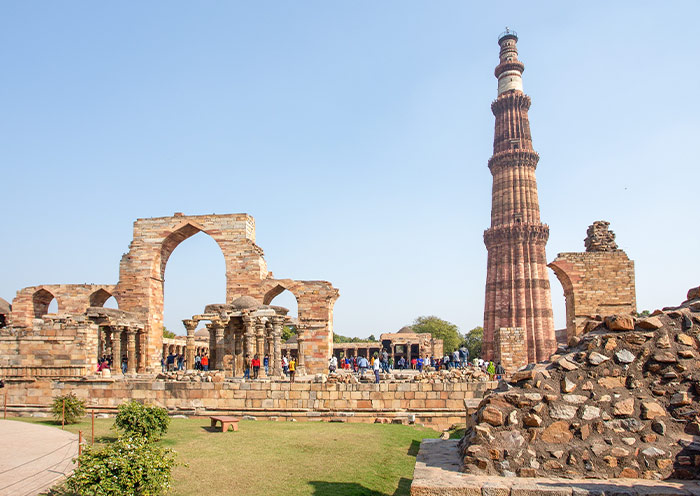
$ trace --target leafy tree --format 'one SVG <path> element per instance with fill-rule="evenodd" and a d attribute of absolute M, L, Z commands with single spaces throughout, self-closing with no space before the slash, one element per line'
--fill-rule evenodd
<path fill-rule="evenodd" d="M 349 343 L 362 342 L 366 342 L 367 340 L 361 338 L 355 337 L 350 337 L 344 336 L 334 333 L 334 343 Z"/>
<path fill-rule="evenodd" d="M 176 337 L 175 333 L 167 329 L 165 325 L 163 325 L 162 328 L 163 337 L 166 338 L 174 338 Z"/>
<path fill-rule="evenodd" d="M 479 326 L 472 329 L 466 333 L 464 341 L 462 342 L 462 346 L 466 347 L 469 351 L 470 358 L 480 357 L 482 348 L 483 340 L 483 327 Z"/>
<path fill-rule="evenodd" d="M 142 437 L 148 441 L 156 441 L 167 431 L 170 419 L 165 408 L 154 406 L 148 406 L 132 400 L 132 401 L 120 405 L 118 411 L 113 428 L 122 431 L 126 436 L 135 437 Z"/>
<path fill-rule="evenodd" d="M 281 340 L 283 341 L 287 341 L 292 335 L 296 335 L 297 334 L 297 330 L 295 326 L 289 326 L 285 325 L 283 328 L 281 336 Z"/>
<path fill-rule="evenodd" d="M 102 446 L 86 446 L 82 454 L 78 459 L 78 465 L 73 474 L 65 483 L 71 494 L 97 496 L 125 496 L 159 495 L 166 494 L 171 486 L 171 470 L 176 463 L 173 451 L 148 442 L 143 438 L 138 437 L 134 438 L 123 437 L 112 443 Z"/>
<path fill-rule="evenodd" d="M 66 424 L 77 423 L 85 414 L 85 401 L 80 399 L 73 393 L 68 393 L 70 394 L 55 397 L 52 404 L 52 413 L 57 423 L 61 422 L 65 409 L 65 416 L 64 420 Z"/>
<path fill-rule="evenodd" d="M 458 326 L 435 316 L 419 316 L 411 326 L 414 332 L 419 333 L 429 333 L 435 338 L 443 339 L 444 352 L 451 352 L 457 349 L 463 337 L 459 334 Z"/>
<path fill-rule="evenodd" d="M 648 310 L 644 310 L 641 312 L 636 312 L 636 317 L 639 318 L 645 318 L 650 316 L 650 311 Z"/>
<path fill-rule="evenodd" d="M 371 342 L 376 342 L 377 340 L 377 338 L 373 335 L 375 334 L 370 334 L 370 335 L 367 340 Z"/>

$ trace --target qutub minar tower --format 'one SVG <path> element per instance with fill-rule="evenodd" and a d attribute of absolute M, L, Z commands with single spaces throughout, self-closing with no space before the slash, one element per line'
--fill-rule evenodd
<path fill-rule="evenodd" d="M 493 178 L 491 224 L 484 234 L 488 257 L 484 321 L 484 356 L 488 359 L 505 360 L 505 355 L 512 354 L 508 361 L 513 367 L 547 359 L 556 349 L 549 281 L 545 250 L 549 234 L 549 227 L 541 222 L 535 173 L 539 157 L 533 149 L 528 117 L 531 99 L 523 93 L 522 78 L 524 64 L 518 60 L 517 34 L 507 28 L 499 37 L 500 61 L 494 72 L 498 82 L 498 96 L 491 106 L 495 119 L 493 154 L 488 163 Z"/>

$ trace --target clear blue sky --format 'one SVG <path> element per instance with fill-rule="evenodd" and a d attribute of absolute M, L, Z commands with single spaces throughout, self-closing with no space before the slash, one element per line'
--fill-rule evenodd
<path fill-rule="evenodd" d="M 420 315 L 434 314 L 458 324 L 463 331 L 482 323 L 486 258 L 482 235 L 489 224 L 491 179 L 486 163 L 492 152 L 493 122 L 490 105 L 496 94 L 497 36 L 507 25 L 519 31 L 525 90 L 533 99 L 530 115 L 534 144 L 541 157 L 537 173 L 543 222 L 550 224 L 549 261 L 562 251 L 582 251 L 586 227 L 595 220 L 608 219 L 620 245 L 636 263 L 638 307 L 648 309 L 679 303 L 689 287 L 700 284 L 696 258 L 700 237 L 695 218 L 698 211 L 699 67 L 697 60 L 699 2 L 523 2 L 501 3 L 402 1 L 136 2 L 3 2 L 0 6 L 0 202 L 3 214 L 0 248 L 0 296 L 10 301 L 20 288 L 43 283 L 117 283 L 119 259 L 128 249 L 134 219 L 164 215 L 249 212 L 257 221 L 257 240 L 275 277 L 330 280 L 342 292 L 335 311 L 335 332 L 356 337 L 396 330 Z M 210 238 L 201 233 L 177 247 L 166 269 L 166 325 L 183 333 L 179 321 L 224 298 L 223 258 Z M 556 324 L 564 327 L 562 287 L 550 271 Z"/>

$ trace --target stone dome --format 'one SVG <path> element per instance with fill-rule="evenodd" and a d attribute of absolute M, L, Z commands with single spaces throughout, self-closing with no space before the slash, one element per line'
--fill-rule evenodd
<path fill-rule="evenodd" d="M 1 298 L 0 299 L 0 314 L 9 315 L 10 313 L 11 307 L 9 303 L 5 300 Z"/>
<path fill-rule="evenodd" d="M 262 306 L 262 302 L 250 296 L 242 296 L 234 300 L 230 305 L 236 310 L 240 310 L 257 308 Z"/>
<path fill-rule="evenodd" d="M 194 334 L 195 337 L 206 337 L 208 338 L 210 334 L 208 329 L 205 326 L 204 328 L 198 329 Z"/>
<path fill-rule="evenodd" d="M 396 332 L 399 333 L 405 334 L 410 333 L 415 334 L 415 331 L 413 331 L 412 327 L 408 326 L 405 326 L 400 329 Z"/>

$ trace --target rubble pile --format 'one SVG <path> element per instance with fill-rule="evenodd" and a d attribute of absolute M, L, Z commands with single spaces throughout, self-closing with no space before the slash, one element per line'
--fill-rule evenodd
<path fill-rule="evenodd" d="M 477 367 L 469 367 L 462 369 L 456 368 L 445 370 L 433 371 L 425 371 L 414 376 L 414 381 L 417 382 L 431 383 L 448 382 L 465 382 L 477 381 L 484 382 L 489 380 L 489 375 Z"/>
<path fill-rule="evenodd" d="M 200 382 L 225 382 L 225 374 L 221 371 L 216 371 L 182 370 L 180 371 L 171 371 L 163 373 L 159 373 L 156 377 L 157 380 L 179 381 Z"/>
<path fill-rule="evenodd" d="M 668 479 L 700 479 L 700 441 L 694 442 L 694 435 L 700 435 L 700 361 L 698 357 L 698 336 L 700 332 L 700 287 L 688 291 L 688 300 L 680 306 L 657 311 L 647 318 L 619 315 L 593 319 L 586 324 L 587 333 L 577 337 L 551 357 L 551 361 L 530 366 L 514 374 L 507 385 L 504 381 L 496 391 L 482 400 L 460 443 L 464 472 L 476 474 L 529 477 L 571 477 Z"/>

